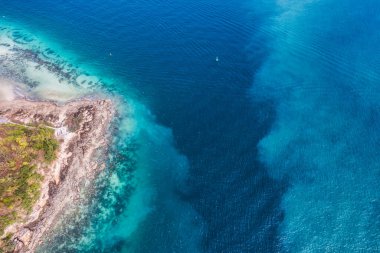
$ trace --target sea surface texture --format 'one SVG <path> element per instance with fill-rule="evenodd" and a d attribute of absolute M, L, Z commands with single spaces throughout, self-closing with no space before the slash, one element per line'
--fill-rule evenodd
<path fill-rule="evenodd" d="M 380 252 L 380 2 L 373 0 L 233 0 L 117 0 L 107 1 L 63 0 L 49 1 L 39 0 L 11 1 L 0 0 L 0 54 L 5 55 L 11 44 L 18 46 L 18 58 L 0 58 L 0 75 L 26 83 L 32 96 L 62 102 L 88 94 L 100 93 L 114 97 L 120 105 L 107 167 L 95 182 L 96 194 L 71 220 L 61 220 L 56 229 L 39 248 L 38 252 L 208 253 L 297 252 Z"/>

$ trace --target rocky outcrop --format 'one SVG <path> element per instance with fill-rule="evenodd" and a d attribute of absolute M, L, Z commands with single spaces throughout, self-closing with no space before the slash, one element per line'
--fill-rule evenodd
<path fill-rule="evenodd" d="M 44 177 L 40 198 L 26 219 L 7 228 L 6 232 L 13 234 L 12 239 L 15 245 L 15 252 L 33 252 L 46 236 L 54 228 L 55 222 L 61 214 L 74 211 L 79 201 L 86 201 L 86 192 L 90 191 L 94 178 L 104 166 L 104 157 L 109 139 L 109 127 L 115 112 L 113 104 L 110 100 L 83 100 L 71 102 L 64 105 L 59 105 L 49 102 L 42 102 L 22 100 L 16 100 L 9 102 L 0 100 L 0 120 L 21 124 L 45 124 L 55 129 L 55 135 L 61 143 L 59 153 L 55 162 L 47 168 L 40 168 L 40 172 Z"/>

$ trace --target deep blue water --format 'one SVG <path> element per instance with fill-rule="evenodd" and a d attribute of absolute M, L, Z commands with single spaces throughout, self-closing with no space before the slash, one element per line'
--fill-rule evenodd
<path fill-rule="evenodd" d="M 289 1 L 154 0 L 130 1 L 1 1 L 0 14 L 6 22 L 15 23 L 44 40 L 60 45 L 63 57 L 65 50 L 76 56 L 73 63 L 85 66 L 107 81 L 104 88 L 124 97 L 127 104 L 130 98 L 142 105 L 136 116 L 143 126 L 136 138 L 126 143 L 121 133 L 115 137 L 111 170 L 115 171 L 121 181 L 120 191 L 111 191 L 113 180 L 99 183 L 99 192 L 89 216 L 43 247 L 44 252 L 329 252 L 374 252 L 379 247 L 380 229 L 378 220 L 380 213 L 378 182 L 379 172 L 379 44 L 379 4 L 370 0 L 359 3 L 351 0 Z"/>

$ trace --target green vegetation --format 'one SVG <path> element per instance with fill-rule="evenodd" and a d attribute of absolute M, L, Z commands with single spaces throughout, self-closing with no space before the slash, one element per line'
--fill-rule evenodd
<path fill-rule="evenodd" d="M 0 124 L 0 236 L 2 236 L 6 227 L 13 223 L 24 215 L 31 211 L 33 205 L 40 195 L 40 185 L 43 178 L 37 170 L 39 164 L 50 164 L 56 157 L 56 152 L 59 144 L 54 135 L 54 130 L 45 126 L 26 126 L 14 124 Z"/>
<path fill-rule="evenodd" d="M 1 241 L 0 246 L 1 244 L 0 253 L 10 252 L 14 252 L 15 246 L 13 241 L 11 240 L 13 235 L 11 234 L 7 234 Z"/>

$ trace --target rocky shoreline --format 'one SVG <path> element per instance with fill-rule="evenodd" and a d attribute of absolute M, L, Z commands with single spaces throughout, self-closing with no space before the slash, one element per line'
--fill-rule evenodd
<path fill-rule="evenodd" d="M 6 229 L 6 233 L 11 233 L 15 248 L 15 252 L 33 252 L 45 240 L 48 233 L 52 231 L 57 220 L 61 215 L 75 210 L 79 203 L 86 201 L 86 197 L 92 186 L 94 178 L 105 166 L 105 157 L 110 138 L 110 128 L 111 122 L 115 115 L 115 108 L 113 102 L 107 99 L 85 99 L 69 102 L 63 105 L 58 105 L 52 102 L 30 101 L 23 99 L 8 101 L 0 101 L 0 122 L 10 122 L 18 124 L 44 124 L 54 129 L 56 138 L 60 141 L 60 147 L 56 161 L 47 168 L 39 167 L 39 172 L 44 178 L 42 185 L 40 198 L 34 206 L 32 211 L 24 220 L 10 226 Z"/>

